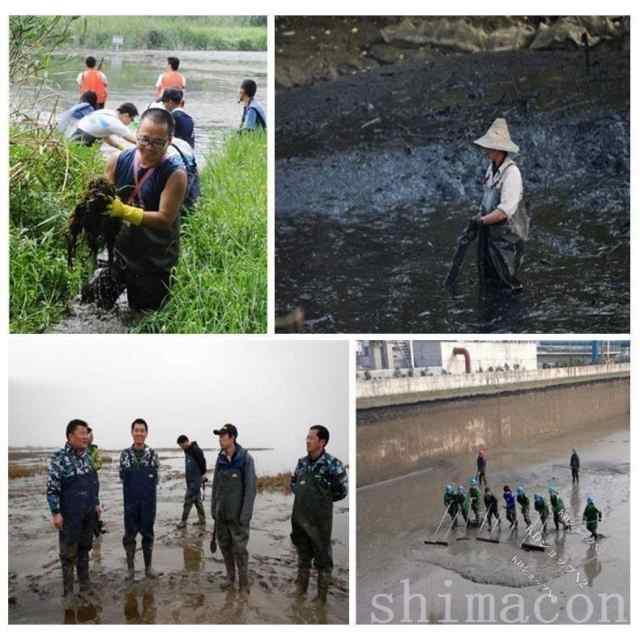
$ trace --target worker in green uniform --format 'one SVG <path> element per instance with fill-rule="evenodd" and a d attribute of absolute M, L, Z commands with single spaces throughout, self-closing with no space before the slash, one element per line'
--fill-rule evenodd
<path fill-rule="evenodd" d="M 473 512 L 474 516 L 474 524 L 479 526 L 480 522 L 480 491 L 478 487 L 478 482 L 476 478 L 471 478 L 470 483 L 469 494 L 471 511 Z"/>
<path fill-rule="evenodd" d="M 468 517 L 468 508 L 469 506 L 467 496 L 463 485 L 459 485 L 455 498 L 458 508 L 459 513 L 462 515 L 463 520 L 463 524 L 466 524 Z"/>
<path fill-rule="evenodd" d="M 517 489 L 517 501 L 520 506 L 522 515 L 525 522 L 527 526 L 531 526 L 531 522 L 529 514 L 530 502 L 529 498 L 526 494 L 524 487 L 520 486 Z"/>
<path fill-rule="evenodd" d="M 535 493 L 534 498 L 534 508 L 539 515 L 542 527 L 543 536 L 547 531 L 547 527 L 546 523 L 549 515 L 549 509 L 543 496 Z"/>
<path fill-rule="evenodd" d="M 597 532 L 598 522 L 602 522 L 602 513 L 595 505 L 592 497 L 587 497 L 587 505 L 583 514 L 583 521 L 592 538 L 597 540 L 598 536 Z"/>
<path fill-rule="evenodd" d="M 555 529 L 559 531 L 559 524 L 562 524 L 563 530 L 570 529 L 570 524 L 567 524 L 564 504 L 554 487 L 550 487 L 549 490 L 551 507 L 554 521 Z"/>
<path fill-rule="evenodd" d="M 318 601 L 322 604 L 326 603 L 333 565 L 331 544 L 333 517 L 333 503 L 344 499 L 348 493 L 348 479 L 346 470 L 341 461 L 326 451 L 330 436 L 329 430 L 323 425 L 313 425 L 309 430 L 306 439 L 307 455 L 299 460 L 291 478 L 291 489 L 294 496 L 294 501 L 291 519 L 292 528 L 291 539 L 298 553 L 298 573 L 296 581 L 296 594 L 303 597 L 308 588 L 312 563 L 318 572 Z"/>

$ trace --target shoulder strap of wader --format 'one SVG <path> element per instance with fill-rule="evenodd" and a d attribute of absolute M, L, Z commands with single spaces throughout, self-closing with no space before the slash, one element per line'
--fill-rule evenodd
<path fill-rule="evenodd" d="M 151 175 L 155 172 L 155 168 L 152 168 L 145 173 L 141 180 L 138 179 L 138 174 L 140 166 L 139 153 L 137 149 L 134 153 L 133 167 L 134 189 L 126 200 L 129 203 L 136 201 L 140 193 L 142 187 Z M 143 204 L 139 199 L 138 204 Z"/>

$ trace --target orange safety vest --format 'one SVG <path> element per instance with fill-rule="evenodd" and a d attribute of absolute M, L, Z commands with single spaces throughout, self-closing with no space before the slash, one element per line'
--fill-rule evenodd
<path fill-rule="evenodd" d="M 158 89 L 158 96 L 161 96 L 165 89 L 173 88 L 177 88 L 184 91 L 185 83 L 185 79 L 183 75 L 179 72 L 175 71 L 169 71 L 162 74 L 160 82 L 160 86 Z"/>
<path fill-rule="evenodd" d="M 101 77 L 101 72 L 95 69 L 88 69 L 83 72 L 80 85 L 80 95 L 87 91 L 92 91 L 96 93 L 98 103 L 102 104 L 106 103 L 108 92 L 105 84 Z"/>

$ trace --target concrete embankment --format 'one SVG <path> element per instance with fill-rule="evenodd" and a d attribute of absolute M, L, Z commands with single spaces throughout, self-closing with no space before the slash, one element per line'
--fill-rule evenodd
<path fill-rule="evenodd" d="M 404 378 L 362 382 L 358 386 L 358 487 L 428 468 L 436 460 L 465 453 L 472 454 L 480 447 L 502 447 L 535 438 L 558 436 L 612 420 L 618 420 L 629 413 L 629 365 L 604 365 L 595 367 L 578 367 L 565 369 L 433 377 L 429 378 Z M 455 378 L 464 378 L 465 384 L 455 387 Z"/>

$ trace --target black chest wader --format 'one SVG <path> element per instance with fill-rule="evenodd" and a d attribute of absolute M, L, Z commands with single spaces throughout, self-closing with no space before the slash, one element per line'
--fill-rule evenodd
<path fill-rule="evenodd" d="M 217 469 L 215 481 L 216 495 L 215 529 L 218 545 L 223 556 L 227 573 L 227 578 L 223 588 L 230 588 L 234 585 L 237 569 L 240 590 L 248 590 L 248 552 L 247 547 L 250 531 L 250 526 L 240 524 L 240 518 L 244 497 L 243 469 L 238 466 L 227 469 L 221 468 Z"/>
<path fill-rule="evenodd" d="M 524 224 L 521 231 L 522 237 L 514 230 L 515 226 L 508 219 L 495 224 L 484 224 L 479 226 L 478 245 L 478 261 L 479 279 L 481 288 L 505 289 L 512 291 L 519 291 L 523 288 L 517 276 L 522 260 L 526 235 L 525 226 L 528 230 L 528 223 Z M 500 184 L 504 176 L 499 181 L 490 186 L 485 186 L 482 201 L 482 210 L 485 215 L 495 210 L 500 202 Z M 522 220 L 527 221 L 523 200 L 514 216 L 519 216 Z M 507 166 L 505 173 L 511 168 Z"/>
<path fill-rule="evenodd" d="M 75 474 L 71 477 L 63 479 L 60 508 L 63 519 L 63 526 L 59 533 L 59 552 L 63 575 L 63 590 L 65 596 L 73 594 L 74 576 L 74 567 L 76 567 L 80 588 L 84 590 L 89 587 L 89 553 L 92 547 L 94 531 L 97 520 L 96 508 L 98 503 L 98 479 L 95 470 L 87 474 L 79 474 L 74 462 Z"/>
<path fill-rule="evenodd" d="M 181 522 L 178 526 L 181 528 L 185 526 L 192 508 L 195 504 L 200 526 L 204 526 L 206 521 L 205 513 L 202 501 L 202 482 L 203 476 L 199 465 L 192 455 L 187 453 L 185 456 L 185 474 L 187 487 L 184 501 Z"/>

